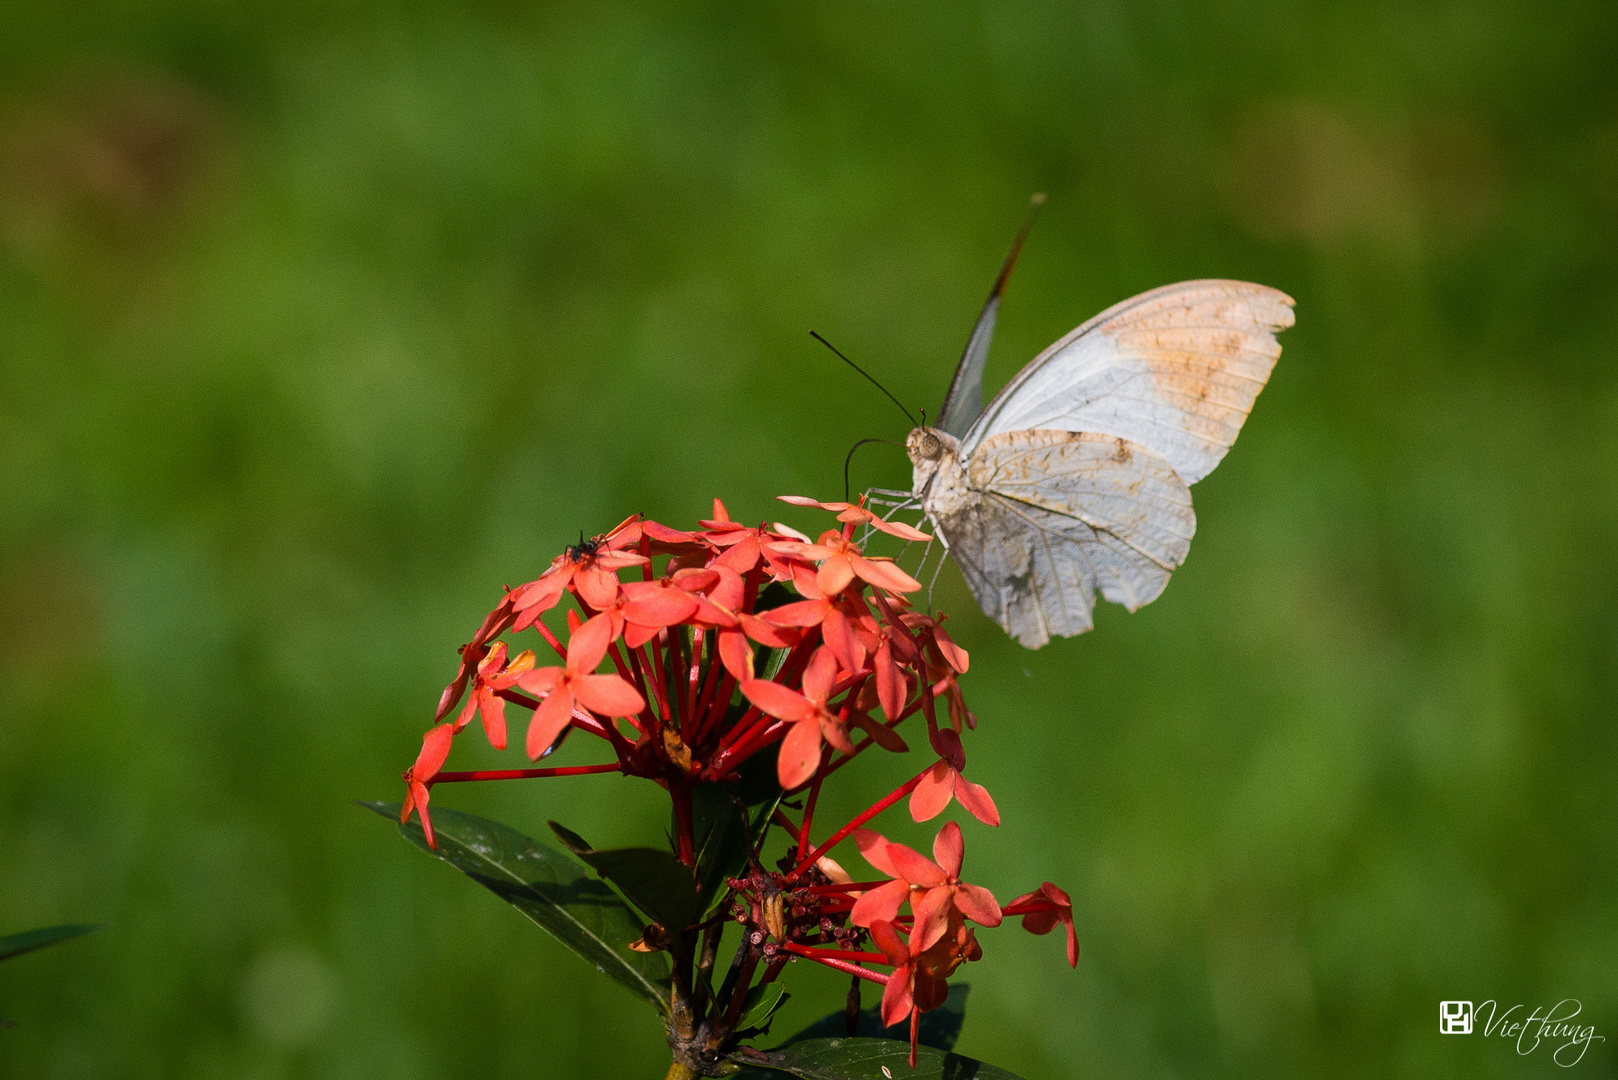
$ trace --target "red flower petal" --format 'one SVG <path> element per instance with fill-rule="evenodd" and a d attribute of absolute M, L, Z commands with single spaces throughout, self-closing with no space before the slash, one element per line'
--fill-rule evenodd
<path fill-rule="evenodd" d="M 852 835 L 861 854 L 865 860 L 880 872 L 896 879 L 902 876 L 893 860 L 888 855 L 889 840 L 872 830 L 860 828 L 854 831 Z"/>
<path fill-rule="evenodd" d="M 453 739 L 452 725 L 442 724 L 431 729 L 424 734 L 422 748 L 412 769 L 413 780 L 423 783 L 435 776 L 447 758 Z"/>
<path fill-rule="evenodd" d="M 744 575 L 753 569 L 761 555 L 759 542 L 755 536 L 749 534 L 730 547 L 712 563 L 715 568 L 724 567 L 739 575 Z"/>
<path fill-rule="evenodd" d="M 678 624 L 691 617 L 699 609 L 696 598 L 685 592 L 672 587 L 663 587 L 645 591 L 624 605 L 623 612 L 626 621 L 645 627 L 661 628 Z"/>
<path fill-rule="evenodd" d="M 800 629 L 789 627 L 778 627 L 757 616 L 741 612 L 738 616 L 739 624 L 749 638 L 770 648 L 789 648 L 797 644 L 802 635 Z"/>
<path fill-rule="evenodd" d="M 649 627 L 626 624 L 624 630 L 624 642 L 630 649 L 638 649 L 648 641 L 659 636 L 662 631 L 661 627 Z"/>
<path fill-rule="evenodd" d="M 839 751 L 850 755 L 854 754 L 854 746 L 844 725 L 825 713 L 821 713 L 818 719 L 821 733 L 826 742 Z"/>
<path fill-rule="evenodd" d="M 802 677 L 802 684 L 805 698 L 818 705 L 823 706 L 830 696 L 835 685 L 839 668 L 837 656 L 829 647 L 821 646 L 814 651 Z"/>
<path fill-rule="evenodd" d="M 969 665 L 969 654 L 963 649 L 956 645 L 940 626 L 935 625 L 932 630 L 932 638 L 940 653 L 946 661 L 958 673 L 966 673 Z"/>
<path fill-rule="evenodd" d="M 620 582 L 615 572 L 600 567 L 593 562 L 580 568 L 575 572 L 573 584 L 581 599 L 590 607 L 598 611 L 612 606 L 617 597 Z"/>
<path fill-rule="evenodd" d="M 880 723 L 866 713 L 853 713 L 850 718 L 850 724 L 869 734 L 878 745 L 893 753 L 904 753 L 908 751 L 908 747 L 902 737 L 894 730 Z"/>
<path fill-rule="evenodd" d="M 670 579 L 674 586 L 686 592 L 696 592 L 708 590 L 720 581 L 718 573 L 712 569 L 691 567 L 676 571 Z"/>
<path fill-rule="evenodd" d="M 954 772 L 946 762 L 940 761 L 930 768 L 912 792 L 909 802 L 909 810 L 914 821 L 919 822 L 931 820 L 947 807 L 954 793 Z"/>
<path fill-rule="evenodd" d="M 913 897 L 911 905 L 915 918 L 911 931 L 909 944 L 912 954 L 918 954 L 936 945 L 949 930 L 948 910 L 953 899 L 951 890 L 944 888 L 935 888 L 927 891 L 918 903 Z"/>
<path fill-rule="evenodd" d="M 506 749 L 506 736 L 505 701 L 491 690 L 481 687 L 478 694 L 479 710 L 486 735 L 492 747 L 497 750 Z"/>
<path fill-rule="evenodd" d="M 537 696 L 543 696 L 551 693 L 562 680 L 565 674 L 564 668 L 554 666 L 527 671 L 517 679 L 517 685 L 522 689 Z"/>
<path fill-rule="evenodd" d="M 695 598 L 697 602 L 697 609 L 690 618 L 690 623 L 706 628 L 728 628 L 736 626 L 737 620 L 731 612 L 698 594 Z"/>
<path fill-rule="evenodd" d="M 548 571 L 538 579 L 515 590 L 511 596 L 514 610 L 523 611 L 540 604 L 540 611 L 547 610 L 558 602 L 567 585 L 573 578 L 575 567 L 571 564 L 564 565 Z"/>
<path fill-rule="evenodd" d="M 907 681 L 894 660 L 890 644 L 885 640 L 877 649 L 874 660 L 875 675 L 878 698 L 886 720 L 893 721 L 901 714 L 908 696 Z"/>
<path fill-rule="evenodd" d="M 908 592 L 921 589 L 920 583 L 901 570 L 891 561 L 880 559 L 869 559 L 856 555 L 850 557 L 853 572 L 869 583 L 893 592 Z"/>
<path fill-rule="evenodd" d="M 801 695 L 773 681 L 764 679 L 751 679 L 741 683 L 740 688 L 745 697 L 764 712 L 778 719 L 793 721 L 803 721 L 814 717 L 817 712 L 816 706 Z M 816 738 L 818 746 L 818 732 Z"/>
<path fill-rule="evenodd" d="M 888 962 L 896 968 L 906 966 L 910 963 L 911 958 L 908 946 L 900 935 L 890 919 L 875 921 L 869 925 L 871 940 L 887 958 Z"/>
<path fill-rule="evenodd" d="M 938 866 L 949 879 L 958 879 L 962 866 L 964 854 L 964 841 L 959 825 L 952 821 L 945 824 L 935 837 L 933 844 L 933 856 Z"/>
<path fill-rule="evenodd" d="M 530 760 L 538 760 L 553 743 L 569 722 L 572 714 L 572 695 L 568 686 L 564 683 L 551 692 L 534 713 L 527 731 L 525 748 Z"/>
<path fill-rule="evenodd" d="M 720 658 L 727 672 L 739 682 L 752 679 L 754 675 L 754 656 L 745 634 L 739 629 L 726 629 L 719 632 L 718 649 Z"/>
<path fill-rule="evenodd" d="M 457 733 L 466 727 L 472 717 L 476 713 L 478 706 L 478 687 L 474 686 L 473 692 L 467 699 L 460 713 L 453 724 L 453 730 Z"/>
<path fill-rule="evenodd" d="M 932 861 L 907 846 L 890 841 L 886 852 L 899 872 L 899 876 L 914 885 L 933 887 L 945 884 L 948 880 L 948 875 Z"/>
<path fill-rule="evenodd" d="M 1023 928 L 1036 935 L 1043 935 L 1049 933 L 1057 924 L 1060 920 L 1059 912 L 1053 910 L 1044 910 L 1031 913 L 1023 916 Z"/>
<path fill-rule="evenodd" d="M 956 908 L 966 917 L 986 927 L 999 926 L 1003 918 L 1001 908 L 990 891 L 980 886 L 961 883 L 957 888 L 954 900 Z"/>
<path fill-rule="evenodd" d="M 635 687 L 616 674 L 578 676 L 570 681 L 575 699 L 592 711 L 607 717 L 632 716 L 645 709 L 645 701 Z"/>
<path fill-rule="evenodd" d="M 895 918 L 909 895 L 909 885 L 902 880 L 896 879 L 864 893 L 859 897 L 850 913 L 850 919 L 855 925 L 873 928 L 882 921 L 890 921 Z"/>
<path fill-rule="evenodd" d="M 715 563 L 711 569 L 718 575 L 718 581 L 708 592 L 707 597 L 714 604 L 733 612 L 741 608 L 745 595 L 745 582 L 740 573 L 721 563 Z"/>
<path fill-rule="evenodd" d="M 933 537 L 902 522 L 894 521 L 887 521 L 872 514 L 869 523 L 875 528 L 889 534 L 911 542 L 929 542 Z"/>
<path fill-rule="evenodd" d="M 822 625 L 822 634 L 827 646 L 832 650 L 844 669 L 850 672 L 860 671 L 864 666 L 865 650 L 855 633 L 849 619 L 840 611 L 834 608 L 826 613 Z"/>
<path fill-rule="evenodd" d="M 412 782 L 411 787 L 411 794 L 416 810 L 419 815 L 424 833 L 430 848 L 436 850 L 436 839 L 428 811 L 429 792 L 427 787 L 419 782 Z"/>
<path fill-rule="evenodd" d="M 572 633 L 567 649 L 566 669 L 570 677 L 593 672 L 602 660 L 612 639 L 612 619 L 604 614 L 596 614 Z"/>
<path fill-rule="evenodd" d="M 890 1027 L 902 1023 L 910 1013 L 913 1007 L 913 996 L 911 984 L 914 969 L 908 965 L 891 973 L 884 991 L 881 1006 L 881 1012 L 883 1024 Z"/>
<path fill-rule="evenodd" d="M 783 788 L 790 789 L 807 782 L 819 767 L 821 756 L 821 733 L 819 724 L 811 720 L 794 723 L 782 741 L 778 759 L 778 780 Z"/>
<path fill-rule="evenodd" d="M 1000 823 L 1000 816 L 996 806 L 985 787 L 972 783 L 956 772 L 953 777 L 955 797 L 962 807 L 984 824 L 997 827 Z"/>
<path fill-rule="evenodd" d="M 828 601 L 821 599 L 811 599 L 783 605 L 765 612 L 761 618 L 768 624 L 777 627 L 805 628 L 820 625 L 826 616 L 832 609 Z"/>
<path fill-rule="evenodd" d="M 821 563 L 816 575 L 816 587 L 822 596 L 830 597 L 842 592 L 855 578 L 855 569 L 848 555 L 835 555 Z"/>

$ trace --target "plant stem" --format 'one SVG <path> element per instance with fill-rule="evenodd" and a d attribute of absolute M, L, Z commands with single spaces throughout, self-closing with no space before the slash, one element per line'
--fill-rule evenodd
<path fill-rule="evenodd" d="M 672 1062 L 663 1080 L 699 1080 L 701 1074 L 692 1067 L 678 1062 Z"/>

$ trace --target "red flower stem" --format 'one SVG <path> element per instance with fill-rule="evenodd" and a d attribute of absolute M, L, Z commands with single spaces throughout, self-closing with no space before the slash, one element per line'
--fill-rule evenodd
<path fill-rule="evenodd" d="M 705 633 L 704 628 L 699 626 L 691 628 L 690 637 L 688 675 L 686 681 L 687 694 L 683 710 L 682 736 L 689 746 L 695 737 L 698 720 L 697 708 L 700 694 L 701 674 L 700 664 Z"/>
<path fill-rule="evenodd" d="M 721 777 L 732 762 L 744 760 L 770 742 L 772 735 L 779 737 L 785 731 L 774 718 L 766 716 L 754 706 L 721 740 L 721 750 L 710 767 L 710 775 L 716 778 Z M 789 656 L 774 681 L 786 687 L 800 679 L 819 636 L 819 628 L 811 628 Z M 745 752 L 738 749 L 738 744 L 745 746 Z"/>
<path fill-rule="evenodd" d="M 637 683 L 643 688 L 642 695 L 647 704 L 647 708 L 643 714 L 646 720 L 645 731 L 651 733 L 658 732 L 662 721 L 659 711 L 666 717 L 666 703 L 658 696 L 662 685 L 656 680 L 646 676 L 642 669 L 642 662 L 647 659 L 640 648 L 632 649 L 625 647 L 629 664 L 636 676 Z M 653 709 L 654 703 L 659 709 Z"/>
<path fill-rule="evenodd" d="M 800 860 L 804 857 L 808 848 L 813 816 L 822 784 L 821 770 L 825 763 L 824 751 L 822 751 L 821 767 L 817 769 L 802 816 L 802 820 L 798 842 L 798 856 Z"/>
<path fill-rule="evenodd" d="M 635 685 L 643 700 L 648 703 L 642 711 L 641 720 L 628 718 L 637 731 L 643 734 L 652 725 L 653 721 L 650 711 L 649 698 L 638 667 L 631 667 L 626 665 L 616 640 L 609 644 L 609 654 L 620 677 Z"/>
<path fill-rule="evenodd" d="M 672 723 L 673 717 L 662 676 L 661 649 L 657 636 L 654 635 L 638 652 L 647 669 L 645 677 L 648 685 L 652 690 L 656 700 L 661 724 Z"/>
<path fill-rule="evenodd" d="M 511 703 L 532 711 L 536 710 L 542 702 L 514 690 L 506 689 L 494 691 L 495 695 Z"/>
<path fill-rule="evenodd" d="M 621 771 L 621 765 L 615 762 L 592 765 L 525 769 L 441 772 L 425 782 L 428 788 L 440 783 L 468 782 L 598 774 Z"/>
<path fill-rule="evenodd" d="M 650 653 L 649 663 L 650 665 L 649 680 L 657 690 L 665 725 L 673 725 L 676 719 L 670 700 L 667 687 L 664 682 L 664 669 L 662 645 L 660 640 L 661 634 L 657 634 L 649 639 L 646 646 Z"/>
<path fill-rule="evenodd" d="M 1061 909 L 1061 907 L 1047 899 L 1038 899 L 1008 906 L 1002 908 L 1002 914 L 1007 917 Z"/>
<path fill-rule="evenodd" d="M 802 857 L 790 876 L 796 876 L 826 852 L 844 839 L 855 830 L 910 793 L 921 781 L 931 769 L 932 765 L 928 767 L 868 809 L 856 817 L 806 857 Z"/>
<path fill-rule="evenodd" d="M 566 651 L 554 634 L 543 621 L 542 617 L 536 617 L 532 626 L 550 645 L 565 664 L 566 658 Z"/>
<path fill-rule="evenodd" d="M 785 951 L 793 952 L 839 971 L 883 985 L 887 985 L 888 977 L 871 971 L 856 964 L 837 959 L 831 956 L 818 954 L 814 950 L 791 943 L 785 943 L 780 947 Z"/>
<path fill-rule="evenodd" d="M 855 745 L 854 753 L 843 757 L 832 763 L 825 771 L 828 776 L 842 767 L 852 760 L 875 742 L 868 734 L 863 740 Z M 899 724 L 913 715 L 922 707 L 922 701 L 919 695 L 897 718 L 884 724 L 890 729 L 894 729 Z"/>
<path fill-rule="evenodd" d="M 699 742 L 710 733 L 717 722 L 722 719 L 734 689 L 731 679 L 719 656 L 719 639 L 722 631 L 716 629 L 710 646 L 709 671 L 700 696 L 693 711 L 699 720 L 692 740 Z M 718 710 L 714 710 L 715 696 L 715 687 L 723 671 L 725 689 L 721 706 Z"/>
<path fill-rule="evenodd" d="M 882 881 L 858 882 L 845 884 L 835 883 L 823 885 L 806 886 L 801 890 L 818 895 L 832 895 L 843 892 L 870 890 L 889 883 L 887 879 Z"/>
<path fill-rule="evenodd" d="M 782 949 L 813 959 L 824 957 L 886 965 L 891 965 L 891 961 L 882 952 L 835 949 L 818 949 L 793 942 L 782 945 Z"/>
<path fill-rule="evenodd" d="M 727 767 L 733 762 L 739 764 L 772 743 L 783 738 L 790 722 L 769 718 L 769 723 L 756 725 L 757 734 L 744 744 L 733 746 L 721 754 L 712 771 L 716 779 L 721 778 L 725 775 L 721 770 L 721 764 Z"/>
<path fill-rule="evenodd" d="M 693 831 L 692 795 L 690 787 L 684 783 L 672 783 L 670 789 L 674 815 L 678 857 L 683 864 L 693 868 L 695 864 Z"/>

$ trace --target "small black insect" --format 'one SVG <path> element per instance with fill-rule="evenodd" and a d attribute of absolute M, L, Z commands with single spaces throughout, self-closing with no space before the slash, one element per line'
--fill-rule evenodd
<path fill-rule="evenodd" d="M 567 558 L 570 562 L 577 562 L 584 558 L 592 557 L 599 551 L 604 541 L 598 537 L 586 540 L 581 529 L 579 544 L 568 546 L 565 550 Z"/>

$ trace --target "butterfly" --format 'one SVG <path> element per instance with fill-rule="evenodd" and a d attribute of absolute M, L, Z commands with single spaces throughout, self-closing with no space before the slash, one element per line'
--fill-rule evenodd
<path fill-rule="evenodd" d="M 912 465 L 912 491 L 898 494 L 924 512 L 985 613 L 1029 649 L 1091 629 L 1095 594 L 1134 611 L 1158 597 L 1187 554 L 1196 525 L 1189 488 L 1213 470 L 1233 443 L 1281 352 L 1275 334 L 1293 324 L 1292 298 L 1274 288 L 1233 280 L 1195 280 L 1161 287 L 1121 302 L 1089 320 L 1041 352 L 984 407 L 982 378 L 1003 290 L 1028 230 L 1026 220 L 968 340 L 935 426 L 914 427 L 905 443 Z"/>

